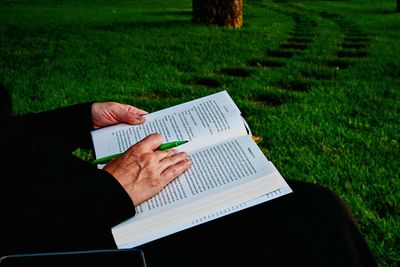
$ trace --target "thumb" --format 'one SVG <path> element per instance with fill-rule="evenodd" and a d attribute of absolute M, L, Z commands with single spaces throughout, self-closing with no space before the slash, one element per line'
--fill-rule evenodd
<path fill-rule="evenodd" d="M 121 119 L 125 121 L 122 121 L 130 124 L 140 124 L 144 122 L 145 122 L 145 117 L 135 113 L 131 112 L 128 110 L 126 111 L 125 112 L 125 116 Z"/>
<path fill-rule="evenodd" d="M 144 122 L 145 122 L 145 117 L 141 115 L 147 114 L 144 112 L 138 112 L 134 107 L 127 105 L 121 105 L 118 112 L 116 112 L 116 116 L 118 121 L 130 124 L 140 124 Z"/>

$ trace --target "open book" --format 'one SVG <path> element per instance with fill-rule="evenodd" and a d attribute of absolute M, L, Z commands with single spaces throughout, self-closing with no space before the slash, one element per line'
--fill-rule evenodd
<path fill-rule="evenodd" d="M 180 140 L 190 140 L 175 149 L 187 152 L 192 162 L 191 168 L 166 186 L 162 191 L 137 207 L 135 216 L 113 227 L 112 232 L 118 248 L 131 248 L 200 224 L 258 204 L 292 192 L 290 188 L 273 164 L 265 156 L 252 138 L 252 134 L 238 107 L 226 91 L 223 91 L 155 112 L 146 115 L 146 123 L 139 125 L 120 124 L 92 131 L 92 137 L 96 158 L 123 152 L 132 145 L 150 134 L 155 132 L 163 134 L 165 143 Z M 99 169 L 104 166 L 98 165 Z"/>

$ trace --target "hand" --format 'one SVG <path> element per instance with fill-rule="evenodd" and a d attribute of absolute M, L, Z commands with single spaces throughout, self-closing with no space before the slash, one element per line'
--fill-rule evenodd
<path fill-rule="evenodd" d="M 142 116 L 148 113 L 147 112 L 130 105 L 118 103 L 119 102 L 100 102 L 92 104 L 91 110 L 91 114 L 94 128 L 99 128 L 120 123 L 137 124 L 143 123 L 146 119 Z"/>
<path fill-rule="evenodd" d="M 139 142 L 129 148 L 121 157 L 112 160 L 102 169 L 113 175 L 124 188 L 131 198 L 134 204 L 138 205 L 145 201 L 156 194 L 175 178 L 182 174 L 190 168 L 191 162 L 186 152 L 179 152 L 174 149 L 162 150 L 156 150 L 163 142 L 162 134 L 151 134 Z"/>

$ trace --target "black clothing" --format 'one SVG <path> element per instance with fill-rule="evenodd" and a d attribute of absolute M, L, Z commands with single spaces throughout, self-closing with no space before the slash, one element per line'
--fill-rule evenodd
<path fill-rule="evenodd" d="M 320 186 L 304 182 L 287 180 L 292 189 L 293 193 L 229 215 L 143 245 L 138 247 L 144 252 L 148 266 L 161 266 L 165 267 L 182 266 L 187 262 L 190 267 L 205 266 L 313 266 L 326 267 L 333 266 L 338 267 L 353 266 L 378 266 L 347 207 L 334 193 Z"/>
<path fill-rule="evenodd" d="M 116 248 L 111 232 L 111 227 L 135 214 L 132 201 L 119 183 L 108 173 L 72 155 L 72 151 L 79 147 L 91 148 L 90 132 L 91 128 L 90 103 L 42 113 L 16 117 L 3 121 L 1 142 L 2 154 L 2 176 L 0 180 L 2 221 L 0 244 L 0 255 L 18 253 L 64 251 Z M 139 247 L 144 253 L 148 267 L 193 266 L 289 266 L 377 266 L 374 258 L 349 211 L 342 201 L 332 192 L 319 186 L 302 182 L 288 181 L 294 193 L 148 243 Z"/>
<path fill-rule="evenodd" d="M 91 144 L 90 134 L 91 126 L 90 104 L 81 104 L 59 110 L 11 118 L 7 124 L 2 126 L 2 136 L 1 141 L 2 154 L 7 156 L 2 159 L 3 172 L 0 180 L 2 221 L 1 240 L 1 255 L 6 254 L 28 252 L 39 252 L 116 247 L 111 232 L 111 227 L 134 214 L 135 210 L 130 198 L 116 179 L 106 172 L 89 163 L 85 162 L 72 154 L 77 147 L 89 148 Z M 6 167 L 8 176 L 4 173 Z"/>

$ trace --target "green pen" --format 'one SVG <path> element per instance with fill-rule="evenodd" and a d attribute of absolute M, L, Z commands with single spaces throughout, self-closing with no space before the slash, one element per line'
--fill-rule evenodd
<path fill-rule="evenodd" d="M 121 156 L 124 153 L 118 153 L 116 154 L 115 154 L 103 157 L 92 161 L 92 164 L 104 164 L 113 159 Z M 158 150 L 164 150 L 172 148 L 179 146 L 188 142 L 189 141 L 186 140 L 182 141 L 175 141 L 163 144 L 158 147 Z"/>
<path fill-rule="evenodd" d="M 158 150 L 164 150 L 172 148 L 179 146 L 188 142 L 187 140 L 182 140 L 184 141 L 175 141 L 167 143 L 161 144 L 158 148 Z"/>

